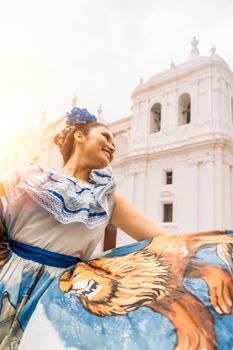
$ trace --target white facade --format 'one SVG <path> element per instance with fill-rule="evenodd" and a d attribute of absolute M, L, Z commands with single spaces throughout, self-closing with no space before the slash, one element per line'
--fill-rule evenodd
<path fill-rule="evenodd" d="M 208 58 L 199 56 L 196 39 L 193 40 L 190 60 L 176 67 L 173 63 L 169 70 L 153 76 L 145 83 L 141 82 L 135 89 L 132 95 L 133 105 L 133 116 L 126 126 L 119 121 L 123 128 L 120 132 L 118 123 L 111 123 L 112 130 L 115 131 L 117 144 L 124 140 L 123 150 L 118 155 L 113 163 L 113 167 L 118 183 L 118 189 L 123 194 L 142 212 L 165 228 L 167 232 L 189 232 L 233 227 L 233 74 L 226 62 L 215 53 L 215 48 L 211 48 L 211 54 Z M 164 222 L 164 204 L 173 204 L 173 213 L 171 222 Z M 121 234 L 118 237 L 118 245 L 131 241 L 128 237 Z M 172 172 L 172 184 L 166 184 L 165 172 Z"/>
<path fill-rule="evenodd" d="M 148 82 L 141 81 L 132 94 L 132 107 L 133 115 L 108 124 L 114 134 L 117 150 L 115 159 L 112 164 L 119 191 L 135 205 L 145 215 L 165 228 L 167 232 L 190 232 L 214 229 L 233 228 L 233 73 L 224 60 L 215 53 L 215 48 L 211 48 L 211 54 L 207 57 L 200 56 L 198 50 L 198 42 L 194 38 L 189 60 L 182 64 L 175 66 L 173 62 L 169 70 L 151 77 Z M 58 169 L 62 166 L 62 160 L 52 141 L 54 135 L 64 127 L 64 116 L 56 122 L 49 124 L 40 135 L 31 133 L 29 138 L 21 137 L 21 152 L 12 153 L 12 149 L 8 150 L 9 155 L 2 159 L 3 165 L 18 161 L 34 160 Z M 117 241 L 117 246 L 132 242 L 131 238 L 118 230 Z M 22 150 L 22 139 L 25 144 Z"/>

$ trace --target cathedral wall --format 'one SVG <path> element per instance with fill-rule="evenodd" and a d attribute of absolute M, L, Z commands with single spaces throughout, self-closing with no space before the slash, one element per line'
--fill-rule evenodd
<path fill-rule="evenodd" d="M 130 168 L 129 164 L 117 168 L 117 173 L 122 175 L 118 184 L 117 190 L 131 201 L 133 205 L 153 221 L 159 224 L 169 233 L 178 233 L 193 232 L 223 229 L 229 229 L 233 227 L 233 161 L 232 150 L 228 150 L 221 143 L 217 146 L 214 144 L 197 148 L 190 151 L 183 149 L 183 152 L 178 152 L 171 155 L 157 157 L 146 162 L 141 162 L 141 171 L 136 172 L 132 169 L 129 175 L 125 176 L 125 169 Z M 164 222 L 163 211 L 164 205 L 168 203 L 173 204 L 173 218 L 171 222 Z M 123 245 L 132 242 L 133 240 L 118 230 L 117 245 Z M 165 175 L 167 171 L 172 171 L 172 184 L 166 184 L 165 179 Z"/>

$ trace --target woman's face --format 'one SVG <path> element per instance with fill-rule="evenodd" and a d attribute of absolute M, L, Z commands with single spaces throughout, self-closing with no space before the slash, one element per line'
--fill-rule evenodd
<path fill-rule="evenodd" d="M 115 151 L 115 146 L 113 140 L 113 136 L 110 130 L 102 126 L 98 126 L 91 129 L 88 136 L 84 137 L 84 141 L 82 144 L 82 156 L 85 158 L 92 169 L 101 169 L 109 165 L 109 164 L 113 159 L 113 155 Z"/>

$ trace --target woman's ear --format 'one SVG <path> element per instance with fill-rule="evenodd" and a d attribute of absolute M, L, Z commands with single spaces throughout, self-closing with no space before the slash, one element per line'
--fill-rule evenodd
<path fill-rule="evenodd" d="M 84 140 L 85 142 L 86 137 L 85 136 L 82 132 L 78 130 L 78 132 L 77 130 L 74 134 L 74 138 L 77 142 L 82 143 Z"/>

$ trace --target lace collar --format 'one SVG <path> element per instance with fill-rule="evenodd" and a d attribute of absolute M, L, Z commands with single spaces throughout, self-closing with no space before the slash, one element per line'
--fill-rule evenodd
<path fill-rule="evenodd" d="M 110 211 L 111 196 L 115 189 L 115 182 L 113 178 L 112 171 L 110 167 L 100 170 L 93 170 L 90 174 L 90 182 L 85 182 L 60 171 L 39 167 L 37 171 L 31 174 L 16 186 L 16 190 L 21 193 L 26 192 L 30 197 L 41 205 L 41 206 L 54 215 L 55 219 L 64 224 L 76 222 L 82 222 L 89 228 L 93 228 L 110 220 L 111 210 Z"/>

